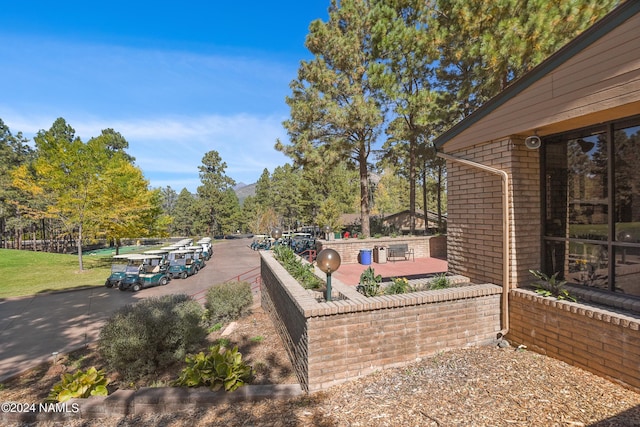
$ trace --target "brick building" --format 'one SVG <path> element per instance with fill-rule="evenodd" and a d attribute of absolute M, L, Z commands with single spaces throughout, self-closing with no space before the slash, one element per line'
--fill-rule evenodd
<path fill-rule="evenodd" d="M 640 174 L 632 161 L 640 159 L 640 8 L 639 2 L 626 2 L 464 120 L 436 139 L 436 144 L 441 154 L 448 159 L 448 227 L 449 265 L 454 272 L 500 284 L 504 283 L 503 259 L 509 263 L 507 283 L 512 287 L 532 281 L 528 269 L 541 269 L 551 273 L 558 271 L 577 284 L 626 295 L 640 296 L 640 270 L 632 267 L 640 262 Z M 526 138 L 538 135 L 541 143 L 539 148 L 527 148 Z M 590 280 L 578 271 L 589 271 L 602 277 L 601 281 Z M 504 179 L 509 187 L 503 197 Z M 538 141 L 531 137 L 528 145 Z M 510 234 L 505 241 L 504 229 Z M 507 248 L 509 257 L 502 256 Z"/>
<path fill-rule="evenodd" d="M 435 139 L 439 155 L 447 159 L 448 183 L 448 262 L 451 273 L 468 276 L 474 281 L 495 283 L 509 288 L 511 330 L 507 337 L 600 374 L 640 386 L 640 335 L 637 328 L 640 310 L 640 107 L 640 1 L 627 1 L 462 121 Z M 581 302 L 598 303 L 605 311 L 582 322 L 576 313 L 586 313 L 584 308 L 558 308 L 569 316 L 550 315 L 549 305 L 530 296 L 524 298 L 521 290 L 534 280 L 529 269 L 558 274 L 569 281 L 573 293 L 581 297 Z M 630 316 L 612 327 L 606 310 L 608 305 Z M 618 366 L 614 373 L 606 366 Z"/>

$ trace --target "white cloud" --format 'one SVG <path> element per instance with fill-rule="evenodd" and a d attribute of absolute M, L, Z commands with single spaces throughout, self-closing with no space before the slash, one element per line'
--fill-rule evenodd
<path fill-rule="evenodd" d="M 100 134 L 102 129 L 111 128 L 120 133 L 129 141 L 129 151 L 154 187 L 164 187 L 168 185 L 175 189 L 187 188 L 194 192 L 199 182 L 198 169 L 206 152 L 216 150 L 227 165 L 227 174 L 239 182 L 252 183 L 258 179 L 264 168 L 271 170 L 287 162 L 287 158 L 273 148 L 277 138 L 286 140 L 286 133 L 281 125 L 284 117 L 267 116 L 263 117 L 243 114 L 229 116 L 211 115 L 196 117 L 181 117 L 177 116 L 140 119 L 108 121 L 80 117 L 64 118 L 83 141 Z M 0 110 L 0 115 L 14 134 L 21 130 L 29 139 L 41 129 L 48 129 L 55 119 L 51 117 L 29 117 L 13 114 Z"/>

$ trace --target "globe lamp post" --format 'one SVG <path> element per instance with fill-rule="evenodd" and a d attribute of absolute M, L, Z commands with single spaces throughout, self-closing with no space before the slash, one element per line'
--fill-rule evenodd
<path fill-rule="evenodd" d="M 271 231 L 271 236 L 274 240 L 274 246 L 276 245 L 278 241 L 282 236 L 282 231 L 280 228 L 276 227 L 274 227 Z"/>
<path fill-rule="evenodd" d="M 331 301 L 331 296 L 332 292 L 331 285 L 331 274 L 336 271 L 339 267 L 341 263 L 341 259 L 339 253 L 332 249 L 324 249 L 319 252 L 316 259 L 318 267 L 324 272 L 326 273 L 327 278 L 326 282 L 327 284 L 327 288 L 325 298 L 326 301 Z"/>
<path fill-rule="evenodd" d="M 325 225 L 323 228 L 323 232 L 325 233 L 325 239 L 328 240 L 329 240 L 329 234 L 331 231 L 331 227 L 329 225 Z"/>

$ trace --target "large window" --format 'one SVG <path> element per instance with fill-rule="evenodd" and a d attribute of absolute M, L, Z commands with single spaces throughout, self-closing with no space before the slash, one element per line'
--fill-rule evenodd
<path fill-rule="evenodd" d="M 640 118 L 626 120 L 545 138 L 543 146 L 544 242 L 544 268 L 548 274 L 558 272 L 571 283 L 632 295 L 640 297 Z"/>

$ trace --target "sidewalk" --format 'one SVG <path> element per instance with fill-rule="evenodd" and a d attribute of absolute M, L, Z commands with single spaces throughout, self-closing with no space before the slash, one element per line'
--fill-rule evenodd
<path fill-rule="evenodd" d="M 356 286 L 359 282 L 360 276 L 368 267 L 374 268 L 376 274 L 382 275 L 384 281 L 390 281 L 395 277 L 418 278 L 430 274 L 445 273 L 448 269 L 448 265 L 446 260 L 435 258 L 417 258 L 414 260 L 392 262 L 388 261 L 382 264 L 372 263 L 370 265 L 354 264 L 342 264 L 337 271 L 332 273 L 332 277 L 346 285 Z"/>

